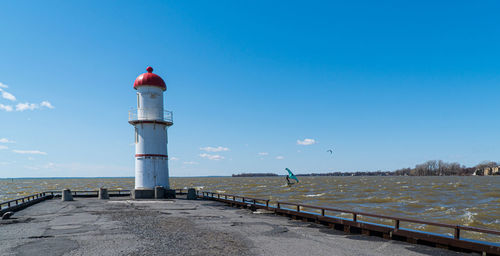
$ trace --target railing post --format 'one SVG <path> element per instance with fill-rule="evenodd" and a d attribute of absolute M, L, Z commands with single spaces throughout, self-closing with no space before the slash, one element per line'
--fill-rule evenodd
<path fill-rule="evenodd" d="M 233 201 L 236 201 L 236 198 L 233 194 L 232 198 L 233 196 Z"/>
<path fill-rule="evenodd" d="M 10 202 L 8 202 L 8 206 L 10 209 L 11 204 L 10 206 Z"/>
<path fill-rule="evenodd" d="M 242 202 L 245 203 L 245 199 L 246 198 L 242 197 Z"/>
<path fill-rule="evenodd" d="M 266 208 L 270 207 L 269 206 L 269 200 L 266 200 Z"/>
<path fill-rule="evenodd" d="M 225 195 L 225 200 L 227 200 L 227 195 Z"/>
<path fill-rule="evenodd" d="M 300 212 L 300 205 L 298 205 L 296 206 L 297 212 Z"/>
<path fill-rule="evenodd" d="M 218 199 L 220 199 L 220 194 L 218 192 L 217 196 L 218 194 Z"/>
<path fill-rule="evenodd" d="M 281 203 L 277 202 L 277 208 L 280 209 L 280 204 Z"/>
<path fill-rule="evenodd" d="M 325 209 L 321 209 L 321 215 L 324 216 L 325 216 Z"/>
<path fill-rule="evenodd" d="M 355 213 L 353 213 L 353 221 L 356 222 L 357 220 L 357 214 Z"/>
<path fill-rule="evenodd" d="M 255 205 L 256 204 L 256 200 L 254 198 L 253 200 L 253 204 Z"/>
<path fill-rule="evenodd" d="M 395 230 L 398 230 L 400 226 L 400 220 L 395 220 Z"/>
<path fill-rule="evenodd" d="M 460 230 L 459 226 L 456 226 L 455 229 L 454 235 L 454 239 L 460 239 Z"/>

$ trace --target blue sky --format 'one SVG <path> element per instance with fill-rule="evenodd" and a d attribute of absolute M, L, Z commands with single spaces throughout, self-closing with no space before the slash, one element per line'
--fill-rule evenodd
<path fill-rule="evenodd" d="M 169 129 L 170 172 L 172 176 L 228 175 L 241 172 L 284 172 L 285 167 L 301 172 L 393 170 L 433 159 L 459 162 L 469 166 L 485 160 L 500 160 L 500 18 L 498 1 L 454 1 L 384 2 L 362 1 L 328 2 L 302 1 L 192 1 L 9 1 L 0 3 L 0 177 L 103 176 L 134 176 L 133 127 L 127 123 L 128 110 L 137 104 L 133 81 L 149 64 L 167 83 L 166 108 L 174 112 L 174 126 Z M 333 158 L 325 151 L 334 148 Z"/>

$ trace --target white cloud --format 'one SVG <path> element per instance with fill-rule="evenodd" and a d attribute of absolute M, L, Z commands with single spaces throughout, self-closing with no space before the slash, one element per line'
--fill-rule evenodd
<path fill-rule="evenodd" d="M 39 108 L 38 104 L 31 103 L 25 102 L 27 103 L 20 103 L 16 105 L 16 111 L 17 111 L 34 110 Z"/>
<path fill-rule="evenodd" d="M 305 139 L 301 141 L 302 140 L 297 140 L 297 144 L 300 145 L 312 145 L 318 143 L 313 139 L 309 139 L 307 138 Z"/>
<path fill-rule="evenodd" d="M 0 150 L 8 149 L 8 147 L 4 145 L 0 145 Z"/>
<path fill-rule="evenodd" d="M 276 159 L 278 160 L 282 160 L 285 158 L 282 156 L 277 156 Z"/>
<path fill-rule="evenodd" d="M 205 158 L 211 160 L 220 160 L 224 159 L 224 157 L 219 155 L 213 155 L 205 153 L 203 153 L 199 155 L 200 157 Z"/>
<path fill-rule="evenodd" d="M 180 159 L 176 157 L 170 157 L 169 160 L 176 161 Z"/>
<path fill-rule="evenodd" d="M 52 109 L 55 107 L 48 101 L 42 101 L 40 105 L 42 107 L 46 107 L 50 109 Z"/>
<path fill-rule="evenodd" d="M 190 161 L 186 161 L 188 162 L 183 162 L 183 164 L 191 165 L 195 165 L 199 163 L 198 162 Z"/>
<path fill-rule="evenodd" d="M 3 110 L 9 112 L 13 111 L 13 107 L 9 105 L 0 104 L 0 110 Z"/>
<path fill-rule="evenodd" d="M 0 143 L 15 143 L 15 142 L 10 140 L 6 138 L 0 138 Z"/>
<path fill-rule="evenodd" d="M 262 156 L 266 156 L 270 154 L 267 152 L 259 152 L 258 155 Z"/>
<path fill-rule="evenodd" d="M 55 107 L 48 101 L 43 101 L 39 104 L 33 103 L 27 103 L 29 102 L 24 103 L 20 103 L 16 105 L 16 111 L 35 110 L 35 109 L 44 108 L 44 107 L 47 108 L 52 109 Z"/>
<path fill-rule="evenodd" d="M 44 155 L 48 155 L 46 154 L 48 153 L 37 150 L 11 150 L 15 153 L 22 154 L 29 154 Z"/>
<path fill-rule="evenodd" d="M 43 101 L 39 104 L 35 103 L 24 102 L 26 103 L 19 103 L 15 106 L 15 110 L 18 111 L 33 110 L 43 108 L 53 109 L 55 107 L 48 101 Z M 0 83 L 0 97 L 12 101 L 17 101 L 16 97 L 12 94 L 4 90 L 4 89 L 9 87 L 8 86 L 4 84 Z M 3 110 L 9 112 L 13 111 L 14 109 L 12 105 L 8 105 L 0 104 L 0 110 Z"/>
<path fill-rule="evenodd" d="M 0 90 L 2 98 L 12 101 L 16 101 L 16 97 L 10 93 L 2 90 L 1 88 Z"/>
<path fill-rule="evenodd" d="M 209 147 L 203 147 L 199 149 L 205 151 L 210 152 L 216 152 L 229 151 L 229 148 L 220 146 L 216 147 L 212 147 L 208 146 Z"/>

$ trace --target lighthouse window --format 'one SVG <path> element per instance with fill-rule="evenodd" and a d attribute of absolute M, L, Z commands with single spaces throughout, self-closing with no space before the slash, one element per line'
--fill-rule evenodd
<path fill-rule="evenodd" d="M 137 128 L 135 128 L 135 144 L 137 144 L 139 139 L 138 132 Z"/>
<path fill-rule="evenodd" d="M 137 108 L 140 108 L 140 96 L 138 92 L 137 95 Z"/>

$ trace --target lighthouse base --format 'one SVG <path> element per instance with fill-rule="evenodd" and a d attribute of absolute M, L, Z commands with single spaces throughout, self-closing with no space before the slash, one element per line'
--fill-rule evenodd
<path fill-rule="evenodd" d="M 131 191 L 131 198 L 134 199 L 151 199 L 155 198 L 155 191 L 152 189 L 135 189 Z"/>
<path fill-rule="evenodd" d="M 130 195 L 132 199 L 175 199 L 176 197 L 176 191 L 172 189 L 165 189 L 162 187 L 157 187 L 157 192 L 153 189 L 136 189 L 132 190 Z"/>

